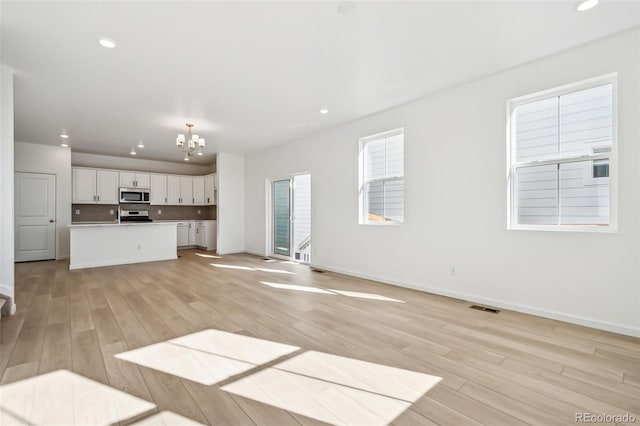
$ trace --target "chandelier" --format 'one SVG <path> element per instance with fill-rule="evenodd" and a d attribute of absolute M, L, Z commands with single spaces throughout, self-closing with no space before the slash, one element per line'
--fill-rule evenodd
<path fill-rule="evenodd" d="M 178 134 L 176 141 L 176 145 L 180 152 L 184 153 L 184 160 L 188 162 L 190 157 L 195 153 L 199 156 L 204 155 L 202 150 L 205 146 L 205 139 L 201 138 L 196 134 L 192 134 L 192 129 L 195 125 L 187 122 L 186 125 L 188 128 L 188 139 L 186 139 L 184 134 Z"/>

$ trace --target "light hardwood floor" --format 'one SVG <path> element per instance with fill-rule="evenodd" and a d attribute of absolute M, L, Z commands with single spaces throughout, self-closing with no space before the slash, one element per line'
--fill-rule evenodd
<path fill-rule="evenodd" d="M 183 250 L 179 260 L 71 271 L 65 261 L 16 264 L 16 314 L 0 321 L 0 409 L 5 423 L 53 424 L 57 422 L 38 411 L 76 401 L 74 421 L 95 424 L 202 424 L 272 425 L 338 423 L 355 424 L 506 424 L 576 424 L 576 413 L 631 415 L 640 423 L 640 340 L 628 337 L 504 310 L 497 315 L 468 309 L 470 303 L 327 272 L 312 272 L 307 266 L 244 255 L 214 257 L 200 250 Z M 83 387 L 88 395 L 107 395 L 112 408 L 82 413 L 87 401 L 64 394 Z"/>

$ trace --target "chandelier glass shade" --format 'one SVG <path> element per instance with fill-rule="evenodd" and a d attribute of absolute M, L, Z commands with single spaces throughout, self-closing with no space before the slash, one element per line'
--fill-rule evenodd
<path fill-rule="evenodd" d="M 178 134 L 176 141 L 176 146 L 180 152 L 184 153 L 185 157 L 185 161 L 188 161 L 189 157 L 195 154 L 199 155 L 199 156 L 203 155 L 203 149 L 205 146 L 205 139 L 200 137 L 196 134 L 192 134 L 192 129 L 194 125 L 190 123 L 186 123 L 188 130 L 186 138 L 184 134 Z"/>

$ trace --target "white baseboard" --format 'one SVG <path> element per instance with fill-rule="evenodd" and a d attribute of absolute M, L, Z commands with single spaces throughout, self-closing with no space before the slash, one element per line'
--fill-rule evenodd
<path fill-rule="evenodd" d="M 11 315 L 15 314 L 16 310 L 16 305 L 14 301 L 15 299 L 14 290 L 8 286 L 3 284 L 0 284 L 0 294 L 10 297 L 10 305 L 5 306 L 3 309 L 5 312 L 8 311 L 8 314 Z"/>
<path fill-rule="evenodd" d="M 636 328 L 631 326 L 570 314 L 555 311 L 511 302 L 497 299 L 483 297 L 478 295 L 425 286 L 414 283 L 392 279 L 387 277 L 383 277 L 365 274 L 354 271 L 322 265 L 314 264 L 308 265 L 313 269 L 324 270 L 379 282 L 383 283 L 449 297 L 492 306 L 565 322 L 589 327 L 635 337 L 640 337 L 640 328 Z"/>
<path fill-rule="evenodd" d="M 119 265 L 150 262 L 157 261 L 169 260 L 173 260 L 177 259 L 177 255 L 171 257 L 155 257 L 135 259 L 136 260 L 128 259 L 118 259 L 102 261 L 90 262 L 80 263 L 82 264 L 75 263 L 71 263 L 69 267 L 70 270 L 82 269 L 89 268 L 98 267 Z"/>
<path fill-rule="evenodd" d="M 216 250 L 217 254 L 222 255 L 239 254 L 247 252 L 243 249 L 238 249 L 238 250 L 220 251 Z"/>

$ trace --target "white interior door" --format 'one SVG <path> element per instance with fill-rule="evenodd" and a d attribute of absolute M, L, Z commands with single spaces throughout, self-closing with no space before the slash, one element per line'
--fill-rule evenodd
<path fill-rule="evenodd" d="M 55 237 L 56 223 L 55 208 L 56 204 L 55 193 L 55 175 L 26 173 L 15 173 L 15 258 L 16 262 L 55 259 Z"/>

